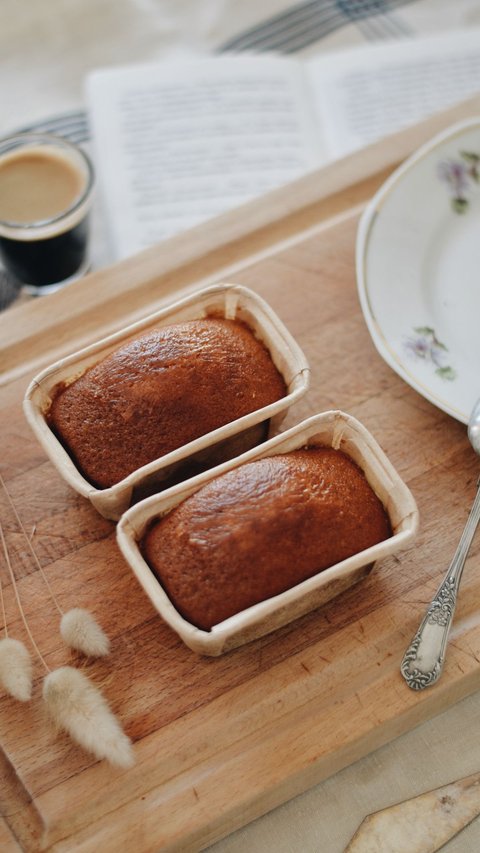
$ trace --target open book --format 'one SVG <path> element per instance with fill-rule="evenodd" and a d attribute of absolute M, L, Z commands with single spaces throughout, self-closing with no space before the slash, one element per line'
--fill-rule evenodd
<path fill-rule="evenodd" d="M 480 30 L 471 30 L 329 53 L 307 61 L 269 55 L 220 56 L 94 71 L 87 79 L 87 98 L 92 126 L 95 159 L 106 210 L 113 258 L 123 258 L 263 193 L 366 144 L 475 93 L 480 87 Z"/>

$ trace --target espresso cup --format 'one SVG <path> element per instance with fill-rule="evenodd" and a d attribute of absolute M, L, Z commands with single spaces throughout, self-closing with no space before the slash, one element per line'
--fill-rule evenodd
<path fill-rule="evenodd" d="M 83 150 L 63 139 L 47 134 L 24 133 L 0 140 L 0 258 L 9 274 L 28 291 L 37 295 L 51 292 L 85 273 L 89 268 L 88 249 L 88 215 L 92 200 L 94 177 L 91 161 Z"/>

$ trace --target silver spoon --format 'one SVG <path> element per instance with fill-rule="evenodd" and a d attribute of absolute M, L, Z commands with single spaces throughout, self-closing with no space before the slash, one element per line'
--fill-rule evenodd
<path fill-rule="evenodd" d="M 405 654 L 401 666 L 401 672 L 409 687 L 415 690 L 421 690 L 436 682 L 443 669 L 447 641 L 454 614 L 460 582 L 466 558 L 480 518 L 480 478 L 477 483 L 477 493 L 459 543 L 449 568 L 429 607 L 419 628 Z M 480 398 L 472 410 L 468 426 L 468 437 L 476 453 L 480 455 Z"/>

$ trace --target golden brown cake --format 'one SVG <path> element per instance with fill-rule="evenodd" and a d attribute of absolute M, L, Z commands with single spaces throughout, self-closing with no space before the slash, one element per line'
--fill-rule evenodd
<path fill-rule="evenodd" d="M 58 387 L 48 414 L 48 422 L 84 476 L 94 485 L 101 488 L 112 486 L 140 467 L 213 430 L 279 399 L 286 394 L 286 387 L 267 350 L 245 324 L 212 317 L 158 328 L 124 345 L 87 371 L 71 385 Z"/>
<path fill-rule="evenodd" d="M 205 630 L 250 606 L 284 591 L 324 569 L 391 536 L 390 522 L 381 502 L 368 483 L 361 469 L 344 453 L 330 448 L 322 447 L 304 449 L 255 461 L 239 467 L 208 483 L 148 529 L 141 544 L 144 557 L 176 608 L 186 620 Z"/>

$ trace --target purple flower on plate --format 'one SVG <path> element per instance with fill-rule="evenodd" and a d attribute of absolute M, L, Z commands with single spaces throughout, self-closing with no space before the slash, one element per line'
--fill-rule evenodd
<path fill-rule="evenodd" d="M 450 192 L 452 206 L 456 213 L 464 213 L 468 207 L 469 202 L 467 197 L 471 190 L 474 183 L 478 183 L 480 179 L 480 155 L 474 152 L 460 151 L 460 159 L 449 158 L 438 163 L 437 168 L 437 174 L 442 181 L 447 184 Z"/>
<path fill-rule="evenodd" d="M 426 338 L 421 336 L 417 336 L 415 337 L 410 337 L 405 339 L 405 347 L 412 355 L 418 358 L 428 359 L 430 352 L 430 346 Z"/>
<path fill-rule="evenodd" d="M 450 159 L 450 160 L 441 161 L 438 165 L 438 174 L 441 180 L 445 182 L 449 188 L 452 199 L 453 208 L 457 212 L 463 212 L 469 203 L 466 197 L 469 191 L 469 178 L 467 165 L 463 162 Z"/>
<path fill-rule="evenodd" d="M 438 340 L 432 327 L 415 327 L 413 330 L 416 335 L 405 338 L 404 346 L 408 354 L 417 359 L 421 359 L 426 362 L 430 362 L 436 368 L 434 373 L 443 379 L 452 380 L 456 379 L 456 371 L 450 366 L 444 364 L 445 358 L 448 351 L 446 346 Z"/>

